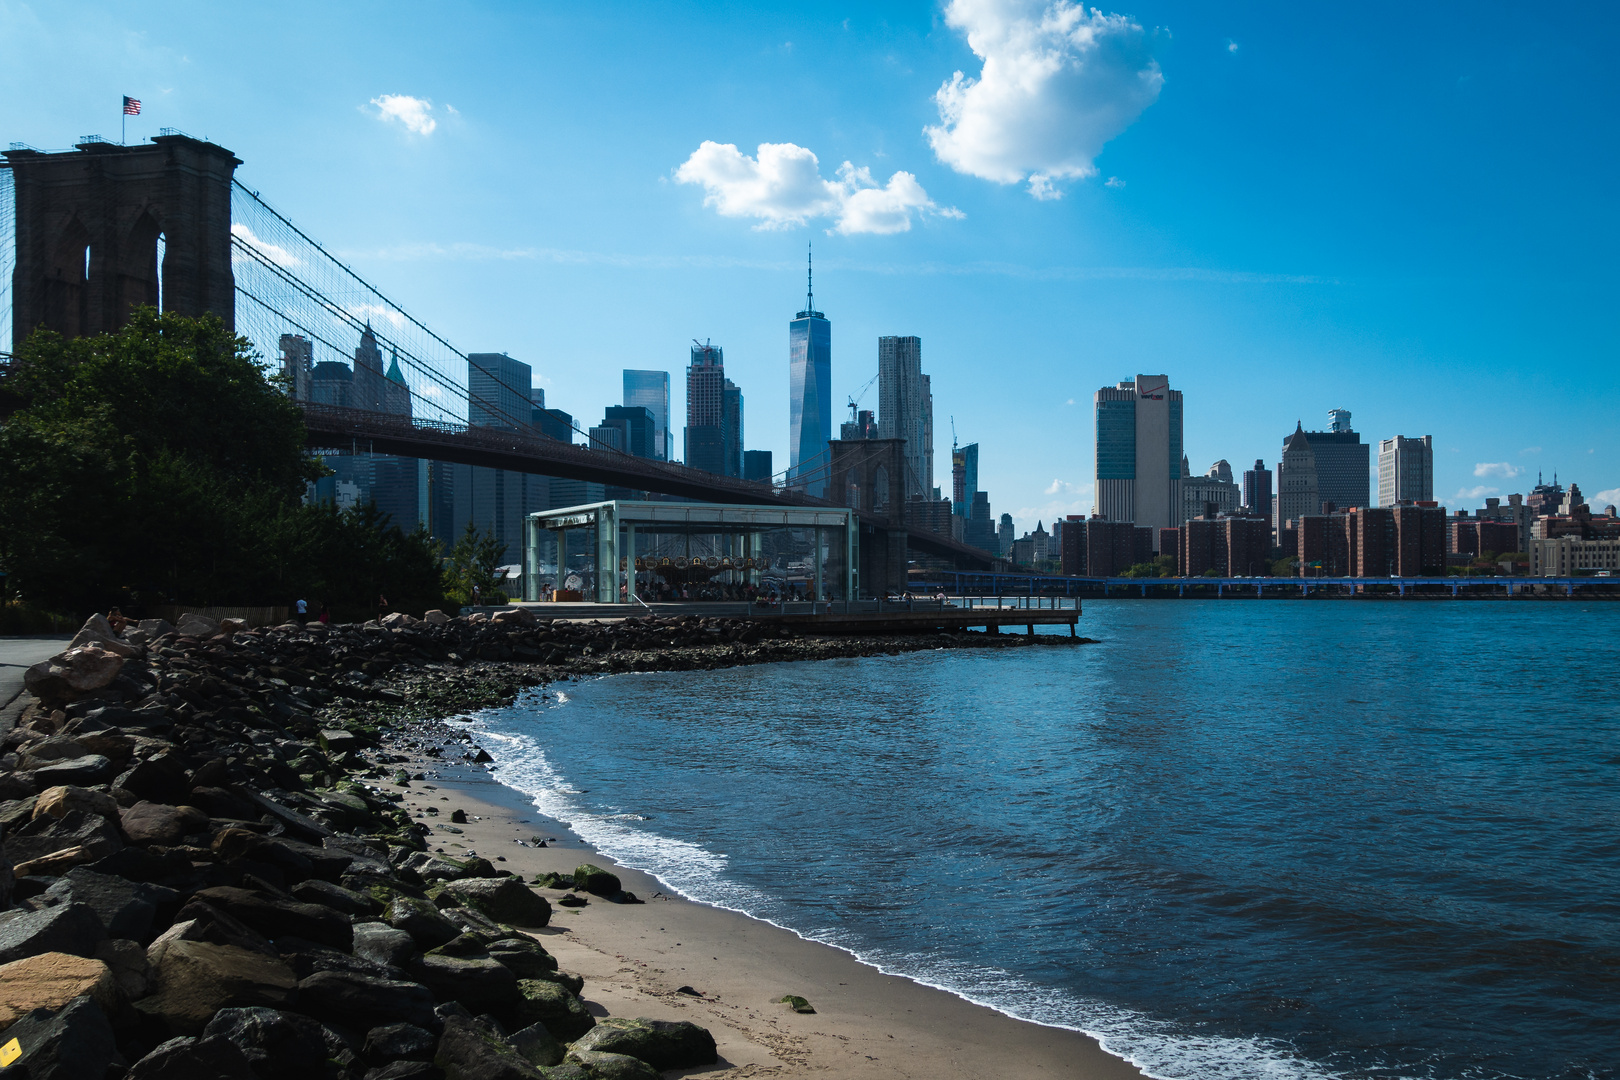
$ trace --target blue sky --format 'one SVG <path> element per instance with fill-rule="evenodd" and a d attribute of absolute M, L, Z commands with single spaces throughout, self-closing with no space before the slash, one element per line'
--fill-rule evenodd
<path fill-rule="evenodd" d="M 622 367 L 665 367 L 679 393 L 691 338 L 713 338 L 745 395 L 747 445 L 787 456 L 787 322 L 802 304 L 804 245 L 816 243 L 818 306 L 832 319 L 834 384 L 840 403 L 875 375 L 879 334 L 918 334 L 935 393 L 936 482 L 948 486 L 951 431 L 981 444 L 981 487 L 1023 527 L 1092 506 L 1092 391 L 1138 372 L 1165 372 L 1186 395 L 1186 445 L 1195 473 L 1224 457 L 1238 470 L 1277 457 L 1297 418 L 1322 428 L 1328 408 L 1349 407 L 1364 438 L 1434 435 L 1437 496 L 1454 507 L 1529 487 L 1539 469 L 1620 502 L 1616 304 L 1617 18 L 1611 5 L 1126 3 L 1097 9 L 995 0 L 900 4 L 701 5 L 0 3 L 0 109 L 6 140 L 60 148 L 86 132 L 116 136 L 121 93 L 146 102 L 130 139 L 170 126 L 225 144 L 245 161 L 237 175 L 463 350 L 504 351 L 533 365 L 550 403 L 591 421 L 617 400 Z"/>

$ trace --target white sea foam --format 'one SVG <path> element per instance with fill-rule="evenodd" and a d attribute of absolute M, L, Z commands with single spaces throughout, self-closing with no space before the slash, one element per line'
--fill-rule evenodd
<path fill-rule="evenodd" d="M 490 773 L 496 780 L 530 797 L 539 812 L 569 827 L 590 846 L 617 863 L 650 874 L 665 887 L 687 899 L 747 915 L 789 931 L 805 939 L 838 947 L 881 972 L 901 976 L 1019 1019 L 1091 1035 L 1108 1051 L 1161 1080 L 1340 1080 L 1349 1075 L 1306 1058 L 1278 1040 L 1200 1034 L 1168 1021 L 1031 982 L 1015 973 L 956 960 L 933 953 L 874 950 L 853 936 L 824 928 L 805 930 L 770 918 L 781 906 L 768 893 L 726 878 L 727 856 L 688 842 L 631 825 L 646 818 L 631 812 L 598 813 L 587 809 L 574 797 L 582 793 L 554 768 L 541 745 L 531 736 L 488 723 L 489 716 L 469 718 L 495 762 Z M 558 693 L 558 706 L 570 700 Z"/>

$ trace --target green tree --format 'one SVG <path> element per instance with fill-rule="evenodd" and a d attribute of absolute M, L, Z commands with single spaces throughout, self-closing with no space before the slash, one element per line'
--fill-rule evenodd
<path fill-rule="evenodd" d="M 144 603 L 251 604 L 289 603 L 295 594 L 329 591 L 333 599 L 372 611 L 377 591 L 394 588 L 389 599 L 433 607 L 440 599 L 436 551 L 429 540 L 390 527 L 373 508 L 345 513 L 302 503 L 307 484 L 326 472 L 306 450 L 301 412 L 263 368 L 247 340 L 233 335 L 216 316 L 193 319 L 139 307 L 126 327 L 114 334 L 68 340 L 43 329 L 30 336 L 12 366 L 4 391 L 23 405 L 0 426 L 0 569 L 8 570 L 8 588 L 37 606 L 81 614 L 117 603 L 138 610 Z"/>
<path fill-rule="evenodd" d="M 484 532 L 469 521 L 464 532 L 451 551 L 444 568 L 443 587 L 446 598 L 459 605 L 471 604 L 475 584 L 479 589 L 482 602 L 496 604 L 505 603 L 506 597 L 496 589 L 495 571 L 505 547 L 492 532 Z"/>

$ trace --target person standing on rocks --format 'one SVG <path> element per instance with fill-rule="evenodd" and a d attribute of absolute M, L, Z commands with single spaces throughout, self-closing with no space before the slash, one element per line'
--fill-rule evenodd
<path fill-rule="evenodd" d="M 330 613 L 327 603 L 323 601 L 321 605 L 318 617 L 320 623 L 324 626 L 329 624 L 330 620 Z"/>
<path fill-rule="evenodd" d="M 481 589 L 480 585 L 475 583 L 472 587 L 471 593 L 472 595 L 472 606 L 476 607 L 481 604 Z"/>
<path fill-rule="evenodd" d="M 306 600 L 302 599 L 298 599 L 295 603 L 295 615 L 297 622 L 301 625 L 307 624 L 308 618 L 308 605 Z"/>
<path fill-rule="evenodd" d="M 385 595 L 380 593 L 377 602 L 377 617 L 379 621 L 387 615 L 389 611 L 389 604 Z"/>

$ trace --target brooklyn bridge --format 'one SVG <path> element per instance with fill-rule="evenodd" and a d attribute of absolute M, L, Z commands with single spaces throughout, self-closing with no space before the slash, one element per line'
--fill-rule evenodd
<path fill-rule="evenodd" d="M 994 570 L 997 558 L 915 521 L 903 489 L 902 440 L 832 440 L 823 473 L 795 475 L 795 486 L 724 476 L 594 443 L 574 444 L 575 426 L 560 436 L 536 426 L 525 389 L 469 378 L 468 355 L 368 282 L 234 176 L 240 161 L 227 149 L 170 128 L 145 143 L 125 146 L 87 136 L 70 150 L 46 151 L 13 142 L 0 169 L 0 333 L 8 320 L 13 351 L 38 326 L 72 337 L 115 331 L 140 304 L 192 317 L 213 312 L 254 345 L 266 366 L 288 376 L 288 389 L 303 409 L 310 448 L 330 454 L 370 454 L 474 466 L 601 485 L 663 497 L 736 505 L 849 508 L 859 517 L 860 593 L 879 596 L 906 587 L 913 561 L 956 571 Z M 336 403 L 325 399 L 308 376 L 310 360 L 355 361 L 354 382 L 373 388 Z M 836 502 L 811 497 L 798 487 L 823 477 Z M 364 339 L 379 359 L 375 371 L 365 370 L 355 346 Z"/>

